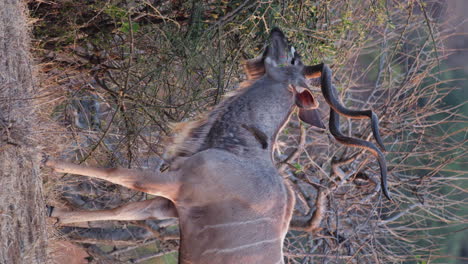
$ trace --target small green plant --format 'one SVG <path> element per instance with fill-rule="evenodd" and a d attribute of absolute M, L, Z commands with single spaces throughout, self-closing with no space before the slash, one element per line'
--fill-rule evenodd
<path fill-rule="evenodd" d="M 295 173 L 298 173 L 303 172 L 303 166 L 301 164 L 297 163 L 296 163 L 292 165 L 294 166 L 293 167 L 296 169 Z"/>
<path fill-rule="evenodd" d="M 135 33 L 140 29 L 140 25 L 138 23 L 132 22 L 122 22 L 120 27 L 119 30 L 125 33 L 130 33 L 130 29 Z"/>

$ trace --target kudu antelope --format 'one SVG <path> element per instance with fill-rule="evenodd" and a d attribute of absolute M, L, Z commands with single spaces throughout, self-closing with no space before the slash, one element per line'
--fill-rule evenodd
<path fill-rule="evenodd" d="M 51 217 L 56 217 L 61 224 L 100 220 L 139 220 L 178 217 L 180 229 L 180 244 L 179 263 L 237 263 L 284 263 L 282 247 L 291 219 L 295 201 L 293 192 L 275 167 L 272 157 L 273 148 L 277 135 L 295 108 L 299 108 L 299 118 L 312 125 L 321 126 L 315 108 L 319 105 L 308 88 L 308 79 L 320 77 L 323 95 L 330 106 L 330 131 L 340 143 L 366 149 L 376 156 L 380 165 L 383 192 L 389 198 L 386 183 L 386 164 L 382 153 L 372 142 L 346 137 L 340 132 L 338 113 L 352 118 L 370 118 L 375 139 L 384 148 L 379 135 L 377 116 L 371 111 L 355 111 L 347 109 L 340 104 L 334 87 L 331 83 L 331 71 L 326 65 L 304 66 L 295 50 L 288 45 L 284 35 L 279 29 L 273 29 L 270 36 L 270 42 L 262 56 L 246 62 L 245 69 L 249 80 L 233 95 L 227 98 L 204 118 L 187 124 L 169 151 L 168 160 L 170 164 L 166 171 L 145 171 L 117 168 L 107 169 L 86 167 L 65 162 L 49 160 L 44 163 L 58 172 L 83 175 L 101 179 L 133 189 L 160 196 L 154 199 L 127 204 L 119 208 L 108 210 L 74 212 L 56 209 L 51 212 Z"/>

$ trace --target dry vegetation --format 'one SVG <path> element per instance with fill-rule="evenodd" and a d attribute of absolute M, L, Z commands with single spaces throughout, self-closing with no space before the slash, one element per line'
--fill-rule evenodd
<path fill-rule="evenodd" d="M 45 218 L 42 191 L 42 180 L 40 176 L 38 150 L 37 145 L 39 137 L 34 133 L 39 127 L 35 113 L 36 107 L 34 98 L 38 96 L 38 92 L 34 85 L 32 62 L 29 51 L 29 34 L 26 22 L 27 17 L 24 6 L 20 1 L 9 0 L 0 2 L 0 139 L 0 263 L 46 263 L 46 241 Z"/>
<path fill-rule="evenodd" d="M 466 178 L 462 162 L 466 160 L 466 115 L 456 106 L 443 104 L 443 98 L 451 92 L 449 74 L 443 63 L 449 52 L 442 44 L 449 36 L 433 18 L 443 6 L 439 2 L 421 1 L 248 1 L 208 1 L 204 3 L 177 1 L 54 1 L 29 1 L 29 7 L 34 20 L 35 51 L 40 61 L 42 90 L 40 119 L 47 127 L 24 126 L 40 135 L 46 152 L 61 159 L 102 166 L 157 168 L 163 164 L 161 156 L 171 130 L 170 123 L 191 119 L 215 105 L 242 80 L 241 61 L 259 54 L 269 29 L 274 25 L 282 27 L 308 64 L 324 61 L 333 65 L 335 82 L 346 105 L 355 108 L 373 108 L 379 116 L 382 134 L 388 150 L 389 181 L 394 203 L 382 199 L 377 181 L 379 174 L 378 166 L 368 153 L 341 146 L 332 140 L 328 131 L 322 131 L 300 124 L 295 117 L 281 135 L 276 158 L 285 175 L 294 185 L 298 200 L 294 221 L 308 221 L 316 211 L 311 232 L 290 231 L 285 246 L 287 263 L 423 263 L 427 261 L 456 262 L 456 257 L 446 256 L 439 249 L 448 229 L 454 234 L 466 224 Z M 58 228 L 54 239 L 66 239 L 85 247 L 94 263 L 173 263 L 178 240 L 174 222 L 146 221 L 128 223 L 110 222 Z M 146 195 L 75 175 L 48 175 L 45 184 L 49 203 L 76 209 L 113 208 L 125 202 L 147 199 Z M 343 121 L 343 129 L 350 135 L 370 138 L 370 127 L 367 121 Z M 33 191 L 41 187 L 30 180 L 24 180 Z M 7 150 L 20 149 L 3 142 Z M 322 112 L 325 121 L 328 113 L 325 107 Z"/>

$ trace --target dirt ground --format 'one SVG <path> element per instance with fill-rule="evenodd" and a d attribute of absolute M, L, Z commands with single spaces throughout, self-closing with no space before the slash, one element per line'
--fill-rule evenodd
<path fill-rule="evenodd" d="M 35 114 L 36 110 L 33 98 L 38 95 L 33 75 L 34 71 L 30 54 L 30 40 L 25 10 L 24 2 L 19 0 L 1 0 L 0 5 L 0 163 L 0 263 L 47 263 L 47 241 L 42 182 L 40 171 L 40 150 L 38 146 L 38 139 L 35 134 L 38 124 Z"/>

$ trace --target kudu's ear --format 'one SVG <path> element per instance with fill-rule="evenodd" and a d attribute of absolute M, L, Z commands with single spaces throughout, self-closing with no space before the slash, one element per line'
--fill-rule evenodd
<path fill-rule="evenodd" d="M 302 121 L 319 128 L 326 129 L 321 119 L 320 113 L 317 109 L 319 104 L 316 100 L 312 95 L 309 90 L 308 90 L 296 95 L 296 104 L 300 107 L 299 112 L 299 117 Z M 302 70 L 302 74 L 306 80 L 320 77 L 323 65 L 319 64 L 317 65 L 307 66 L 303 66 Z M 301 108 L 301 107 L 298 103 L 298 99 L 300 100 L 302 105 L 308 106 L 310 107 L 305 107 Z M 307 92 L 310 94 L 303 94 Z"/>
<path fill-rule="evenodd" d="M 263 76 L 265 73 L 264 57 L 262 56 L 256 58 L 245 61 L 243 65 L 248 80 L 257 79 Z"/>
<path fill-rule="evenodd" d="M 316 109 L 311 110 L 303 109 L 299 109 L 299 115 L 300 120 L 313 126 L 323 129 L 325 129 L 325 125 L 323 123 L 321 119 L 321 115 L 320 115 L 318 110 Z"/>
<path fill-rule="evenodd" d="M 324 129 L 325 127 L 321 119 L 318 109 L 317 109 L 319 105 L 318 101 L 314 98 L 312 94 L 308 89 L 304 89 L 301 93 L 297 92 L 295 96 L 296 104 L 299 108 L 299 118 L 304 122 L 316 127 Z"/>

